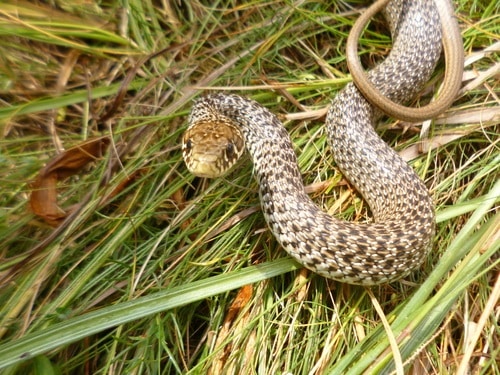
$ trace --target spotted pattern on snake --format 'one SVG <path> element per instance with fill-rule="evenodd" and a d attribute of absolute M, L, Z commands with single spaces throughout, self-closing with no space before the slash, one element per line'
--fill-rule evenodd
<path fill-rule="evenodd" d="M 209 124 L 229 124 L 236 133 L 240 132 L 254 165 L 264 217 L 274 235 L 285 250 L 306 267 L 323 276 L 352 284 L 374 285 L 400 279 L 419 266 L 425 258 L 431 245 L 435 224 L 433 202 L 426 187 L 412 169 L 390 148 L 381 140 L 373 128 L 378 114 L 369 102 L 365 100 L 353 83 L 346 86 L 333 100 L 326 119 L 326 130 L 335 161 L 346 177 L 352 182 L 368 203 L 375 222 L 363 223 L 342 221 L 330 216 L 318 208 L 306 194 L 290 137 L 276 116 L 255 101 L 238 96 L 218 93 L 206 96 L 196 101 L 190 113 L 188 129 L 183 140 L 183 153 L 189 169 L 196 173 L 193 157 L 199 147 L 204 148 L 202 137 L 193 142 L 196 132 L 206 132 L 197 127 Z M 369 73 L 369 78 L 384 95 L 397 102 L 405 102 L 414 96 L 430 78 L 441 53 L 441 27 L 439 17 L 432 0 L 394 0 L 387 5 L 385 12 L 394 42 L 390 55 Z M 227 159 L 227 142 L 222 147 Z M 233 160 L 226 160 L 227 167 L 231 166 Z M 239 154 L 239 150 L 232 148 L 233 153 Z"/>

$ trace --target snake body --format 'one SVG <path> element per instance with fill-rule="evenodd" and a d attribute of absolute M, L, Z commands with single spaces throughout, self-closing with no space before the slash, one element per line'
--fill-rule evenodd
<path fill-rule="evenodd" d="M 318 208 L 306 194 L 290 137 L 276 116 L 255 101 L 238 96 L 218 93 L 206 96 L 196 101 L 189 116 L 189 126 L 183 138 L 183 153 L 188 167 L 194 174 L 211 177 L 223 174 L 243 151 L 245 145 L 253 161 L 264 217 L 270 229 L 285 250 L 306 267 L 323 276 L 348 283 L 370 285 L 394 281 L 406 275 L 421 264 L 431 245 L 435 224 L 433 202 L 425 185 L 410 167 L 389 147 L 382 141 L 373 129 L 376 110 L 352 82 L 346 86 L 333 100 L 326 118 L 326 128 L 330 145 L 337 165 L 368 202 L 374 218 L 373 223 L 359 223 L 342 221 L 330 216 Z M 432 0 L 393 0 L 384 8 L 394 41 L 392 51 L 385 61 L 370 71 L 367 77 L 384 97 L 399 103 L 406 101 L 413 97 L 430 77 L 439 58 L 442 38 L 440 17 Z"/>

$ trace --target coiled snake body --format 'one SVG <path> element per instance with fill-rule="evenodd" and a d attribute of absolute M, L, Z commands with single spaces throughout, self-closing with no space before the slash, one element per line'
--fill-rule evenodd
<path fill-rule="evenodd" d="M 284 249 L 306 267 L 324 276 L 348 283 L 370 285 L 393 281 L 406 275 L 423 261 L 431 244 L 434 231 L 434 209 L 427 188 L 411 168 L 379 138 L 373 128 L 375 109 L 363 96 L 354 84 L 348 84 L 333 100 L 326 119 L 328 137 L 337 165 L 368 202 L 374 217 L 374 223 L 356 223 L 337 220 L 319 209 L 306 194 L 289 135 L 275 115 L 256 102 L 236 95 L 212 94 L 196 101 L 189 116 L 189 126 L 183 138 L 183 152 L 188 168 L 199 176 L 212 177 L 223 174 L 243 151 L 245 145 L 253 161 L 255 174 L 259 184 L 262 209 L 269 227 Z M 385 61 L 369 72 L 368 78 L 383 97 L 396 102 L 406 101 L 418 92 L 431 75 L 441 51 L 443 12 L 438 12 L 433 0 L 393 0 L 384 8 L 394 40 L 393 50 Z M 444 40 L 446 52 L 448 42 L 455 48 L 462 49 L 461 42 Z M 448 14 L 447 27 L 458 28 L 452 16 Z M 454 96 L 458 86 L 454 87 L 449 95 Z"/>

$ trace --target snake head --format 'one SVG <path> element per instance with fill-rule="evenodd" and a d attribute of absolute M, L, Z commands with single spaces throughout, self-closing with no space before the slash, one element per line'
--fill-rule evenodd
<path fill-rule="evenodd" d="M 222 176 L 227 173 L 238 160 L 244 151 L 244 140 L 240 131 L 233 125 L 229 122 L 221 121 L 199 121 L 188 128 L 183 137 L 182 145 L 183 157 L 187 167 L 191 173 L 199 177 L 204 177 L 213 178 Z"/>

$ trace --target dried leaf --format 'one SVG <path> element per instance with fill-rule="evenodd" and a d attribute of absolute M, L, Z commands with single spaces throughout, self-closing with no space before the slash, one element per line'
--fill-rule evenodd
<path fill-rule="evenodd" d="M 110 141 L 108 137 L 101 137 L 83 143 L 73 147 L 53 158 L 40 172 L 35 181 L 31 184 L 32 190 L 30 200 L 31 210 L 38 216 L 39 216 L 50 225 L 57 226 L 67 217 L 68 213 L 57 205 L 57 182 L 61 180 L 77 173 L 90 162 L 95 160 L 101 157 L 109 144 Z"/>
<path fill-rule="evenodd" d="M 96 139 L 90 140 L 75 146 L 58 155 L 52 159 L 40 173 L 39 177 L 42 176 L 46 176 L 53 173 L 56 173 L 60 179 L 76 174 L 86 165 L 90 162 L 100 158 L 109 144 L 109 137 L 102 137 Z"/>
<path fill-rule="evenodd" d="M 48 223 L 53 226 L 57 226 L 66 216 L 66 212 L 57 205 L 57 193 L 56 189 L 57 183 L 57 177 L 53 174 L 51 174 L 42 178 L 38 178 L 32 185 L 32 193 L 30 199 L 31 209 L 36 215 L 40 216 Z"/>

